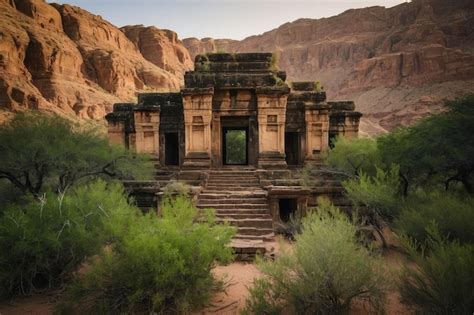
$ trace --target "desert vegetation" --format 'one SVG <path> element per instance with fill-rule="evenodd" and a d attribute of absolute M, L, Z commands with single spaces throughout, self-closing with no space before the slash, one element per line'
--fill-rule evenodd
<path fill-rule="evenodd" d="M 150 178 L 153 169 L 148 157 L 136 154 L 119 147 L 109 145 L 106 139 L 95 131 L 74 124 L 60 117 L 41 114 L 20 114 L 0 129 L 0 182 L 1 186 L 0 239 L 0 297 L 7 298 L 55 290 L 62 292 L 56 311 L 60 313 L 70 313 L 79 308 L 88 312 L 105 313 L 155 312 L 184 313 L 202 306 L 216 290 L 222 289 L 222 285 L 210 272 L 216 263 L 231 261 L 233 251 L 227 246 L 235 232 L 233 228 L 225 224 L 216 224 L 213 210 L 198 211 L 184 194 L 167 198 L 162 205 L 160 218 L 153 212 L 145 214 L 131 201 L 119 179 Z"/>
<path fill-rule="evenodd" d="M 255 280 L 244 313 L 255 314 L 327 314 L 347 312 L 354 301 L 368 302 L 376 313 L 382 311 L 384 294 L 388 288 L 398 290 L 403 302 L 412 307 L 414 312 L 426 314 L 471 314 L 474 309 L 474 296 L 472 288 L 474 284 L 474 245 L 473 241 L 474 203 L 472 186 L 474 178 L 474 143 L 472 137 L 474 133 L 474 95 L 469 95 L 446 103 L 445 112 L 431 116 L 409 127 L 403 127 L 374 139 L 363 138 L 350 140 L 342 137 L 335 139 L 334 148 L 326 155 L 326 161 L 336 175 L 344 177 L 343 185 L 355 211 L 344 215 L 327 201 L 318 200 L 319 207 L 297 222 L 299 227 L 295 230 L 294 245 L 290 251 L 285 251 L 273 261 L 260 259 L 256 262 L 264 275 Z M 383 235 L 387 227 L 397 234 L 408 261 L 400 272 L 394 273 L 384 269 L 373 247 L 358 230 L 364 225 L 370 225 L 382 241 L 382 249 L 390 246 Z M 309 173 L 312 168 L 305 168 L 302 175 L 304 183 L 311 185 Z"/>

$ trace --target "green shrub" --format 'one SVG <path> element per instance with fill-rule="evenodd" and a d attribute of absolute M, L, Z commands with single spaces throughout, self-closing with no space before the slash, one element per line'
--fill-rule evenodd
<path fill-rule="evenodd" d="M 302 234 L 297 235 L 293 250 L 289 251 L 284 251 L 273 261 L 264 261 L 258 258 L 258 265 L 264 276 L 254 282 L 244 312 L 255 314 L 279 314 L 283 312 L 293 314 L 326 314 L 347 311 L 353 299 L 365 299 L 378 309 L 383 298 L 383 289 L 387 282 L 383 275 L 384 271 L 381 263 L 378 258 L 372 256 L 368 250 L 359 244 L 356 235 L 356 228 L 345 215 L 327 201 L 319 199 L 320 205 L 316 211 L 308 214 L 303 220 Z"/>
<path fill-rule="evenodd" d="M 358 178 L 350 179 L 342 182 L 343 187 L 344 187 L 349 198 L 355 206 L 365 206 L 385 218 L 392 219 L 394 218 L 400 206 L 402 199 L 399 194 L 400 183 L 397 166 L 392 166 L 392 168 L 387 172 L 377 167 L 375 176 L 369 176 L 362 172 Z"/>
<path fill-rule="evenodd" d="M 150 313 L 185 313 L 196 307 L 203 305 L 218 286 L 217 282 L 211 274 L 211 270 L 217 261 L 226 262 L 232 258 L 232 249 L 228 246 L 235 229 L 227 225 L 215 225 L 215 215 L 210 210 L 201 215 L 187 198 L 181 196 L 171 201 L 165 201 L 162 210 L 162 218 L 157 218 L 153 212 L 140 217 L 135 224 L 130 225 L 123 238 L 104 251 L 98 258 L 91 261 L 91 267 L 85 275 L 78 278 L 69 290 L 72 306 L 80 303 L 82 309 L 89 312 L 128 313 L 143 311 Z"/>
<path fill-rule="evenodd" d="M 435 191 L 427 193 L 419 190 L 416 194 L 412 194 L 407 204 L 400 213 L 398 217 L 395 221 L 395 227 L 403 233 L 420 242 L 424 242 L 428 236 L 426 228 L 433 220 L 437 225 L 441 234 L 449 238 L 458 240 L 462 243 L 474 243 L 474 198 L 467 196 L 462 196 L 444 191 Z"/>
<path fill-rule="evenodd" d="M 377 146 L 377 142 L 375 140 L 366 138 L 352 139 L 348 139 L 344 137 L 337 137 L 333 144 L 334 148 L 329 151 L 326 159 L 328 164 L 332 167 L 346 173 L 348 175 L 358 175 L 362 172 L 369 175 L 375 175 L 376 171 L 376 166 L 382 167 L 383 166 Z"/>
<path fill-rule="evenodd" d="M 392 220 L 398 213 L 400 207 L 403 200 L 399 193 L 400 182 L 398 172 L 398 167 L 392 166 L 390 170 L 386 172 L 381 169 L 377 168 L 375 176 L 371 177 L 362 172 L 358 178 L 352 178 L 342 182 L 344 188 L 348 197 L 356 208 L 359 216 L 363 222 L 372 226 L 379 236 L 385 248 L 387 244 L 383 233 L 383 229 L 385 220 Z"/>
<path fill-rule="evenodd" d="M 442 238 L 435 225 L 431 225 L 427 230 L 428 236 L 426 243 L 422 246 L 409 239 L 405 239 L 405 245 L 411 256 L 417 264 L 416 268 L 406 267 L 401 277 L 400 290 L 403 302 L 416 306 L 421 313 L 426 314 L 472 314 L 474 310 L 474 245 L 470 244 L 461 245 L 458 241 L 449 242 Z"/>
<path fill-rule="evenodd" d="M 29 294 L 41 289 L 53 288 L 62 284 L 81 263 L 85 257 L 98 253 L 105 242 L 120 233 L 116 223 L 123 224 L 137 210 L 128 205 L 121 185 L 115 184 L 107 186 L 105 182 L 99 181 L 85 186 L 78 187 L 64 195 L 58 195 L 51 193 L 44 194 L 40 200 L 31 200 L 23 205 L 10 205 L 0 217 L 0 295 Z"/>

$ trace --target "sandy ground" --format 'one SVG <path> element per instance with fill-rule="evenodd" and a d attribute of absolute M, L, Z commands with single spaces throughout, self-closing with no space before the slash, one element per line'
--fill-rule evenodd
<path fill-rule="evenodd" d="M 200 312 L 197 312 L 193 314 L 218 314 L 229 315 L 240 314 L 240 310 L 245 306 L 245 301 L 248 295 L 248 287 L 252 285 L 253 280 L 261 275 L 261 274 L 254 264 L 246 263 L 234 263 L 227 266 L 220 266 L 214 269 L 214 274 L 218 277 L 226 279 L 227 285 L 225 292 L 218 293 L 212 300 L 209 306 Z"/>
<path fill-rule="evenodd" d="M 252 284 L 253 280 L 262 274 L 253 263 L 240 263 L 236 262 L 225 266 L 216 267 L 213 271 L 215 276 L 225 281 L 226 285 L 226 290 L 215 295 L 208 306 L 204 309 L 198 312 L 193 313 L 193 315 L 206 314 L 215 314 L 230 315 L 239 314 L 245 305 L 245 302 L 248 295 L 248 289 Z M 40 295 L 24 298 L 16 298 L 13 302 L 5 301 L 0 301 L 0 315 L 21 315 L 25 314 L 46 315 L 52 314 L 56 303 L 55 296 L 51 295 Z M 399 294 L 394 287 L 386 296 L 385 312 L 389 315 L 408 314 L 415 314 L 407 306 L 401 303 Z M 401 270 L 402 266 L 407 263 L 405 255 L 393 248 L 384 252 L 383 257 L 394 276 Z M 350 314 L 356 315 L 375 314 L 370 308 L 361 303 L 356 302 Z M 384 233 L 389 244 L 398 246 L 398 242 L 394 234 L 386 230 Z M 277 255 L 282 245 L 287 245 L 281 243 L 272 243 L 274 251 Z"/>
<path fill-rule="evenodd" d="M 202 311 L 193 313 L 193 315 L 204 314 L 216 314 L 229 315 L 240 314 L 241 309 L 245 306 L 245 301 L 248 295 L 248 288 L 252 283 L 254 279 L 261 275 L 261 274 L 254 264 L 248 263 L 233 263 L 226 266 L 220 266 L 214 269 L 214 273 L 217 277 L 226 279 L 226 287 L 225 291 L 217 294 L 212 300 L 209 306 Z M 0 302 L 0 315 L 21 315 L 26 314 L 45 315 L 52 314 L 55 305 L 54 296 L 42 295 L 37 295 L 26 298 L 18 298 L 11 304 L 7 301 Z M 401 304 L 399 293 L 395 291 L 391 291 L 387 293 L 385 309 L 387 315 L 410 314 L 414 314 L 414 312 L 409 310 L 405 305 Z M 405 260 L 403 254 L 393 250 L 389 250 L 384 256 L 387 263 L 395 272 L 403 265 Z M 363 305 L 356 305 L 350 314 L 359 315 L 374 313 L 371 310 Z"/>

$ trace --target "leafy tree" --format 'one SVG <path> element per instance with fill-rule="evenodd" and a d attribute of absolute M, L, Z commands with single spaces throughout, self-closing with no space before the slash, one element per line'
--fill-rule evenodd
<path fill-rule="evenodd" d="M 452 240 L 457 240 L 462 243 L 474 243 L 474 198 L 453 193 L 438 190 L 427 192 L 419 190 L 410 196 L 400 212 L 394 223 L 397 230 L 406 235 L 419 242 L 425 242 L 429 237 L 425 228 L 434 222 L 437 226 L 441 234 Z"/>
<path fill-rule="evenodd" d="M 383 164 L 378 151 L 377 143 L 375 140 L 366 138 L 354 139 L 348 139 L 344 137 L 337 137 L 334 143 L 334 148 L 330 150 L 327 157 L 327 161 L 329 165 L 351 176 L 358 176 L 362 171 L 366 174 L 373 175 L 376 173 L 376 166 L 382 167 Z"/>
<path fill-rule="evenodd" d="M 165 314 L 172 313 L 187 313 L 197 307 L 202 306 L 219 286 L 210 271 L 217 262 L 228 262 L 232 257 L 232 249 L 227 246 L 235 232 L 235 228 L 222 224 L 216 224 L 214 212 L 208 209 L 203 213 L 198 211 L 189 199 L 182 196 L 175 199 L 166 200 L 162 208 L 162 217 L 158 218 L 154 212 L 140 216 L 137 221 L 129 225 L 126 231 L 96 258 L 91 260 L 91 267 L 83 276 L 79 276 L 68 291 L 70 302 L 62 306 L 63 312 L 69 313 L 70 309 L 80 304 L 82 309 L 88 306 L 87 313 L 133 313 L 140 312 Z"/>
<path fill-rule="evenodd" d="M 108 185 L 100 180 L 89 184 L 77 186 L 66 193 L 58 195 L 48 192 L 39 200 L 31 198 L 27 204 L 15 205 L 10 204 L 0 217 L 0 296 L 21 294 L 28 295 L 43 289 L 56 288 L 69 278 L 86 257 L 99 253 L 106 242 L 123 233 L 123 227 L 130 223 L 139 212 L 137 208 L 129 205 L 125 194 L 122 185 L 114 183 Z"/>
<path fill-rule="evenodd" d="M 405 247 L 416 263 L 417 269 L 407 265 L 401 277 L 400 290 L 403 302 L 413 305 L 423 314 L 472 314 L 474 310 L 474 244 L 461 244 L 456 241 L 449 242 L 441 236 L 434 223 L 427 228 L 428 237 L 425 242 L 420 244 L 408 238 L 404 239 Z"/>
<path fill-rule="evenodd" d="M 401 129 L 381 137 L 377 140 L 382 157 L 386 165 L 394 163 L 400 165 L 400 173 L 405 184 L 404 194 L 407 195 L 409 182 L 419 185 L 442 183 L 447 190 L 452 182 L 460 182 L 469 193 L 474 193 L 472 184 L 474 169 L 474 139 L 472 135 L 474 131 L 474 93 L 452 101 L 446 101 L 446 112 L 434 115 L 425 119 L 411 127 Z"/>
<path fill-rule="evenodd" d="M 97 134 L 94 130 L 81 130 L 80 126 L 58 116 L 35 113 L 22 113 L 17 115 L 8 123 L 0 127 L 0 179 L 6 179 L 24 193 L 28 193 L 38 198 L 45 189 L 46 185 L 63 192 L 76 183 L 88 179 L 100 177 L 145 177 L 151 174 L 152 166 L 144 156 L 135 155 L 121 147 L 109 145 L 106 138 Z"/>
<path fill-rule="evenodd" d="M 303 220 L 302 234 L 297 235 L 293 251 L 284 251 L 273 261 L 258 260 L 258 265 L 264 276 L 256 280 L 251 288 L 244 313 L 257 314 L 337 314 L 347 312 L 355 298 L 365 299 L 380 311 L 383 293 L 387 285 L 387 279 L 384 275 L 385 271 L 380 260 L 372 255 L 367 249 L 359 244 L 356 235 L 356 228 L 345 215 L 327 201 L 318 199 L 320 205 L 316 211 L 308 214 Z"/>

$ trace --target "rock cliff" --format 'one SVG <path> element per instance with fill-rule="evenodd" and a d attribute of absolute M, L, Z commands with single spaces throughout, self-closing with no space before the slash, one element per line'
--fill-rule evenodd
<path fill-rule="evenodd" d="M 278 28 L 257 36 L 252 36 L 240 41 L 220 40 L 207 38 L 200 41 L 194 38 L 182 40 L 192 55 L 218 49 L 234 52 L 272 51 L 280 54 L 280 67 L 286 70 L 289 80 L 316 80 L 321 81 L 331 99 L 355 99 L 359 110 L 366 114 L 362 127 L 368 133 L 375 133 L 403 124 L 409 124 L 419 118 L 439 109 L 444 98 L 452 98 L 469 91 L 474 92 L 474 0 L 415 0 L 391 8 L 377 7 L 349 10 L 337 16 L 320 19 L 302 19 L 282 25 Z"/>
<path fill-rule="evenodd" d="M 113 103 L 133 99 L 137 91 L 148 90 L 177 90 L 182 82 L 182 73 L 193 67 L 189 54 L 173 32 L 140 26 L 130 27 L 121 30 L 103 19 L 80 8 L 68 5 L 49 4 L 42 0 L 0 0 L 0 110 L 3 114 L 25 109 L 39 109 L 82 118 L 100 119 L 110 110 Z"/>

